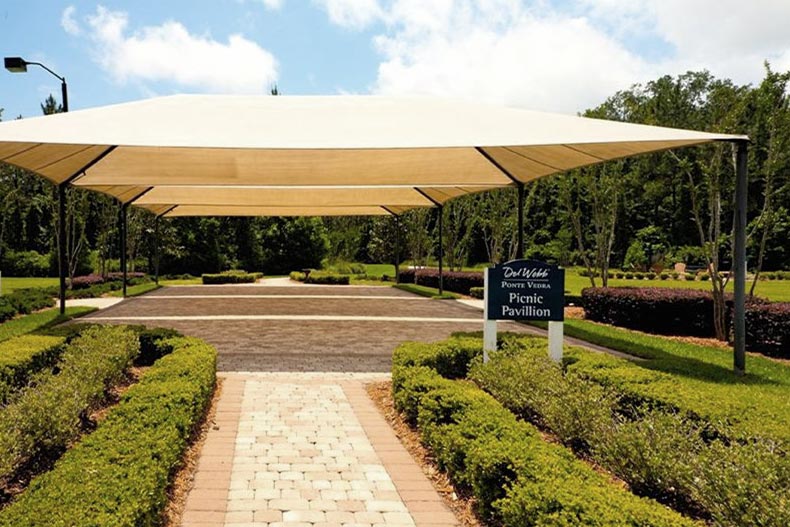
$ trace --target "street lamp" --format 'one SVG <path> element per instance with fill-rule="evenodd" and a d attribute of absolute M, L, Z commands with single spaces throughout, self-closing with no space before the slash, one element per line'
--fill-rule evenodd
<path fill-rule="evenodd" d="M 57 78 L 61 81 L 62 101 L 62 107 L 64 112 L 68 112 L 68 99 L 66 79 L 53 71 L 44 64 L 37 62 L 30 62 L 25 60 L 20 57 L 4 57 L 4 66 L 9 72 L 16 73 L 23 73 L 27 72 L 27 66 L 32 65 L 39 66 Z"/>
<path fill-rule="evenodd" d="M 58 252 L 60 292 L 60 313 L 65 315 L 66 277 L 66 232 L 65 227 L 66 217 L 66 190 L 67 182 L 57 184 L 59 205 L 58 244 Z M 27 72 L 27 66 L 32 65 L 39 66 L 57 78 L 61 81 L 62 101 L 62 108 L 63 112 L 68 112 L 68 99 L 66 79 L 59 75 L 43 64 L 38 62 L 30 62 L 26 61 L 20 57 L 4 57 L 4 66 L 9 72 L 16 73 L 23 73 Z"/>

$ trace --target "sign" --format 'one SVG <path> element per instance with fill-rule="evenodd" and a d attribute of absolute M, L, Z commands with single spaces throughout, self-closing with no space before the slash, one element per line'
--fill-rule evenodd
<path fill-rule="evenodd" d="M 564 321 L 564 270 L 556 266 L 532 260 L 516 260 L 500 264 L 488 270 L 487 314 L 488 320 Z"/>
<path fill-rule="evenodd" d="M 549 354 L 552 359 L 558 362 L 562 361 L 563 345 L 564 295 L 564 270 L 556 266 L 533 260 L 514 260 L 485 269 L 484 324 L 484 362 L 488 362 L 488 351 L 496 351 L 497 331 L 497 320 L 517 320 L 548 321 Z"/>

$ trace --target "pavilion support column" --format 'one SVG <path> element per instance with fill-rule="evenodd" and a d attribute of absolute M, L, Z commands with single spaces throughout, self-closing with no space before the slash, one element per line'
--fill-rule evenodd
<path fill-rule="evenodd" d="M 160 217 L 156 215 L 154 225 L 154 264 L 155 284 L 159 286 L 159 276 L 160 254 L 160 236 L 159 232 L 160 224 Z"/>
<path fill-rule="evenodd" d="M 399 269 L 400 263 L 400 223 L 399 218 L 396 214 L 395 216 L 393 216 L 395 227 L 395 284 L 399 283 L 399 279 L 400 273 Z"/>
<path fill-rule="evenodd" d="M 746 263 L 746 232 L 748 181 L 747 172 L 748 146 L 747 141 L 737 141 L 736 146 L 736 180 L 734 226 L 734 250 L 733 261 L 734 283 L 734 371 L 736 375 L 744 375 L 746 370 L 745 360 L 746 328 L 745 317 Z"/>
<path fill-rule="evenodd" d="M 443 295 L 443 257 L 444 253 L 443 248 L 443 206 L 439 204 L 437 208 L 438 214 L 439 245 L 438 259 L 439 277 L 439 295 Z"/>
<path fill-rule="evenodd" d="M 524 259 L 524 183 L 520 182 L 517 182 L 517 200 L 518 204 L 517 217 L 517 226 L 518 230 L 517 237 L 517 244 L 516 259 Z"/>
<path fill-rule="evenodd" d="M 66 189 L 67 183 L 62 183 L 57 186 L 58 202 L 58 259 L 59 281 L 59 300 L 60 314 L 65 314 L 66 304 L 66 284 L 67 268 L 66 245 Z"/>
<path fill-rule="evenodd" d="M 122 273 L 123 287 L 123 298 L 127 298 L 127 228 L 128 204 L 122 202 L 120 214 L 120 232 L 121 236 L 120 264 Z"/>

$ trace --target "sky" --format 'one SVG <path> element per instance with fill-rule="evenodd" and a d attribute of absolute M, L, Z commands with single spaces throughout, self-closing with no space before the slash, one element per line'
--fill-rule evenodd
<path fill-rule="evenodd" d="M 221 0 L 104 0 L 0 0 L 0 53 L 43 63 L 68 80 L 70 110 L 178 93 L 220 93 L 267 94 L 275 84 L 284 95 L 341 94 L 434 95 L 481 100 L 537 110 L 576 113 L 599 104 L 615 92 L 658 77 L 703 69 L 743 84 L 760 82 L 767 59 L 775 70 L 790 70 L 790 0 Z M 60 98 L 60 81 L 32 65 L 26 75 L 0 70 L 0 104 L 3 119 L 40 115 L 40 102 L 51 93 Z"/>

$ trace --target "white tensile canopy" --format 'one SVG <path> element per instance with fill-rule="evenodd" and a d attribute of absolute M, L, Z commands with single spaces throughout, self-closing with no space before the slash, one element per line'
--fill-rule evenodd
<path fill-rule="evenodd" d="M 622 157 L 714 141 L 733 141 L 744 137 L 647 126 L 560 115 L 455 100 L 364 96 L 277 97 L 257 96 L 177 95 L 42 117 L 0 123 L 0 160 L 35 172 L 57 184 L 65 182 L 106 193 L 123 201 L 165 215 L 264 214 L 396 214 L 415 207 L 430 207 L 464 194 L 527 182 L 546 175 Z"/>
<path fill-rule="evenodd" d="M 553 114 L 456 100 L 367 96 L 272 97 L 258 96 L 180 95 L 0 123 L 0 160 L 32 171 L 60 186 L 60 237 L 64 235 L 65 186 L 69 184 L 113 195 L 125 206 L 144 207 L 159 216 L 252 215 L 355 215 L 398 214 L 416 207 L 440 206 L 453 197 L 500 187 L 518 186 L 520 202 L 524 183 L 548 175 L 629 156 L 718 141 L 738 142 L 734 258 L 735 290 L 735 370 L 741 374 L 745 368 L 745 317 L 746 137 L 649 126 Z M 65 305 L 65 254 L 60 244 L 61 310 Z"/>

